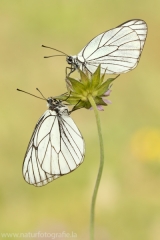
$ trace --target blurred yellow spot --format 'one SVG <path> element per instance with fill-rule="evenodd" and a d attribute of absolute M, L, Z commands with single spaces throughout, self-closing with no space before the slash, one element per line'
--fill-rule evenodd
<path fill-rule="evenodd" d="M 156 129 L 146 128 L 145 129 L 141 129 L 135 133 L 134 134 L 131 141 L 131 149 L 134 155 L 138 158 L 145 161 L 149 161 L 160 160 L 160 129 Z"/>

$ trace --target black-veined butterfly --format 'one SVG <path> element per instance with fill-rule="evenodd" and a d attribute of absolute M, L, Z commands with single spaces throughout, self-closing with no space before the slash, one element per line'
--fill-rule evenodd
<path fill-rule="evenodd" d="M 30 184 L 38 187 L 43 186 L 56 179 L 71 172 L 81 165 L 84 159 L 85 151 L 85 147 L 84 140 L 79 130 L 74 122 L 70 116 L 70 112 L 68 111 L 68 107 L 60 101 L 55 99 L 51 97 L 46 100 L 48 104 L 48 110 L 41 116 L 36 125 L 30 140 L 24 159 L 22 170 L 23 176 L 26 182 Z"/>
<path fill-rule="evenodd" d="M 110 30 L 104 32 L 92 39 L 78 54 L 74 56 L 70 56 L 59 50 L 52 48 L 51 49 L 55 50 L 64 54 L 59 56 L 66 56 L 67 63 L 71 65 L 69 74 L 77 69 L 81 69 L 83 71 L 87 70 L 92 74 L 97 68 L 101 63 L 101 73 L 114 74 L 118 74 L 125 73 L 132 70 L 136 67 L 138 63 L 143 49 L 147 34 L 147 25 L 145 21 L 138 19 L 134 19 L 126 22 Z M 45 48 L 47 46 L 41 45 Z M 57 56 L 56 54 L 52 56 Z"/>

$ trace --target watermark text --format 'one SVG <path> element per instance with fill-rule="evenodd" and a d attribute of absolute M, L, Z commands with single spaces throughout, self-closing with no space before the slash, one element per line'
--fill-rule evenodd
<path fill-rule="evenodd" d="M 77 234 L 74 232 L 73 231 L 69 233 L 70 232 L 61 231 L 63 232 L 53 232 L 51 233 L 47 232 L 43 232 L 39 231 L 37 232 L 29 232 L 13 233 L 0 233 L 1 237 L 4 238 L 38 238 L 55 239 L 61 238 L 62 239 L 67 238 L 65 239 L 70 238 L 77 238 Z"/>

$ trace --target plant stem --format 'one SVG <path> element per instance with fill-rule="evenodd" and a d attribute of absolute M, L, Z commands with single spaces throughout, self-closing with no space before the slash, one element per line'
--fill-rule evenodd
<path fill-rule="evenodd" d="M 95 115 L 97 126 L 98 134 L 99 138 L 100 152 L 100 160 L 98 173 L 96 181 L 92 198 L 91 206 L 90 219 L 90 240 L 94 240 L 94 222 L 95 208 L 95 204 L 98 190 L 102 174 L 104 162 L 104 150 L 102 134 L 101 126 L 100 121 L 98 110 L 94 100 L 92 96 L 90 95 L 89 94 L 88 99 L 90 103 L 93 108 Z"/>

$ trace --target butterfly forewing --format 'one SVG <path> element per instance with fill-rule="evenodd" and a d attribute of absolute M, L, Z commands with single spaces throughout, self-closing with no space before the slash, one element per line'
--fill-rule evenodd
<path fill-rule="evenodd" d="M 47 110 L 42 116 L 39 120 L 35 128 L 28 146 L 24 160 L 23 167 L 23 175 L 25 180 L 30 184 L 37 186 L 43 186 L 59 177 L 69 173 L 74 170 L 83 162 L 85 151 L 84 141 L 82 136 L 80 132 L 74 122 L 69 115 L 67 108 L 63 105 L 64 106 L 59 105 L 56 111 L 54 110 Z"/>
<path fill-rule="evenodd" d="M 135 68 L 138 63 L 143 49 L 147 34 L 147 25 L 144 20 L 134 19 L 136 20 L 131 20 L 122 24 L 115 28 L 105 32 L 99 35 L 90 41 L 82 50 L 76 57 L 81 70 L 87 69 L 92 74 L 101 63 L 101 73 L 105 72 L 109 74 L 118 74 L 125 73 Z"/>

